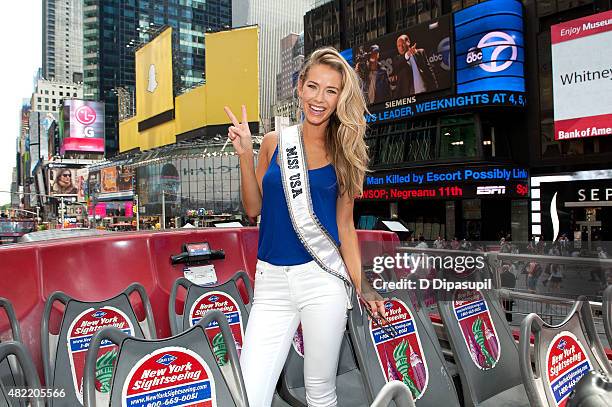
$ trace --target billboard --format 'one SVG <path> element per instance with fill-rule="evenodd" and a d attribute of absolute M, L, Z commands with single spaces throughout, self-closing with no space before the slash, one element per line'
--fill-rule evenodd
<path fill-rule="evenodd" d="M 39 124 L 41 113 L 32 111 L 29 116 L 29 126 L 30 142 L 31 164 L 30 172 L 27 176 L 34 176 L 33 172 L 40 160 L 40 131 Z M 35 199 L 34 197 L 31 198 Z"/>
<path fill-rule="evenodd" d="M 46 160 L 50 159 L 49 142 L 49 130 L 54 122 L 58 121 L 58 114 L 56 113 L 46 112 L 48 113 L 41 114 L 39 124 L 40 122 L 40 133 L 39 137 L 40 143 L 40 153 L 41 159 Z"/>
<path fill-rule="evenodd" d="M 117 182 L 117 167 L 107 167 L 109 168 L 104 168 L 100 170 L 101 178 L 101 194 L 115 193 L 118 191 Z"/>
<path fill-rule="evenodd" d="M 64 101 L 63 109 L 60 112 L 60 136 L 61 142 L 60 153 L 63 154 L 67 151 L 94 152 L 104 153 L 105 149 L 105 139 L 104 104 L 100 102 L 72 99 Z"/>
<path fill-rule="evenodd" d="M 170 110 L 174 109 L 172 62 L 172 28 L 167 28 L 154 39 L 143 47 L 136 51 L 135 55 L 136 75 L 136 109 L 139 120 L 142 121 Z"/>
<path fill-rule="evenodd" d="M 450 39 L 451 22 L 448 16 L 370 41 L 351 50 L 342 51 L 343 58 L 352 62 L 361 77 L 370 112 L 365 116 L 368 123 L 380 123 L 411 118 L 420 115 L 465 110 L 481 107 L 513 107 L 524 108 L 526 104 L 524 66 L 523 11 L 521 3 L 516 0 L 490 0 L 454 13 L 454 38 Z M 431 86 L 432 81 L 431 70 L 422 68 L 425 64 L 425 57 L 419 59 L 418 55 L 428 55 L 427 61 L 433 70 L 436 86 Z M 402 54 L 406 44 L 410 44 L 407 53 Z M 452 85 L 454 76 L 456 88 Z"/>
<path fill-rule="evenodd" d="M 89 201 L 97 201 L 100 193 L 101 188 L 100 175 L 100 170 L 96 170 L 94 171 L 89 171 L 87 183 L 88 184 L 87 191 L 88 194 L 86 198 Z"/>
<path fill-rule="evenodd" d="M 608 135 L 612 135 L 612 53 L 605 50 L 612 41 L 612 10 L 552 26 L 551 33 L 553 76 L 554 114 L 555 140 L 563 140 Z"/>
<path fill-rule="evenodd" d="M 87 168 L 83 168 L 76 171 L 76 178 L 75 185 L 77 189 L 77 200 L 80 202 L 86 202 L 88 197 L 88 183 L 89 171 Z"/>
<path fill-rule="evenodd" d="M 84 180 L 87 180 L 87 186 L 85 199 L 95 200 L 96 202 L 101 201 L 131 199 L 134 194 L 134 170 L 125 166 L 111 166 L 94 171 L 90 171 Z"/>
<path fill-rule="evenodd" d="M 76 196 L 78 192 L 76 185 L 77 174 L 76 176 L 77 169 L 65 167 L 63 168 L 49 168 L 48 172 L 49 176 L 49 183 L 50 195 L 57 196 L 62 196 L 69 195 Z"/>
<path fill-rule="evenodd" d="M 451 84 L 451 62 L 450 17 L 445 16 L 431 22 L 417 25 L 376 39 L 354 47 L 352 55 L 352 61 L 356 71 L 361 79 L 366 101 L 371 106 L 395 100 L 401 101 L 419 94 L 433 92 L 449 88 Z M 344 57 L 350 60 L 350 55 L 344 50 Z"/>
<path fill-rule="evenodd" d="M 118 191 L 123 192 L 132 191 L 134 186 L 133 184 L 134 180 L 134 175 L 135 173 L 133 168 L 125 166 L 118 167 L 117 187 Z"/>
<path fill-rule="evenodd" d="M 525 92 L 524 69 L 525 57 L 523 31 L 523 11 L 522 4 L 516 0 L 491 0 L 454 13 L 455 53 L 455 61 L 457 94 L 485 91 L 510 91 Z"/>
<path fill-rule="evenodd" d="M 206 54 L 205 64 L 206 80 L 206 95 L 205 108 L 206 126 L 223 125 L 228 124 L 228 119 L 222 106 L 230 106 L 234 112 L 239 112 L 242 104 L 247 105 L 248 122 L 259 122 L 259 28 L 255 26 L 241 28 L 205 34 Z"/>

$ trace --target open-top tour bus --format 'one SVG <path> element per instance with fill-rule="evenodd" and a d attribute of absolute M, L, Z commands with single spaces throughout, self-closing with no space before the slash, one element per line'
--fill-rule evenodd
<path fill-rule="evenodd" d="M 248 227 L 114 233 L 18 244 L 0 247 L 0 406 L 44 405 L 53 406 L 249 406 L 238 359 L 252 304 L 258 229 Z M 499 274 L 492 265 L 505 261 L 522 260 L 520 254 L 482 253 L 487 268 L 476 279 L 492 278 L 491 289 L 413 290 L 404 288 L 420 274 L 389 268 L 379 273 L 371 272 L 377 257 L 403 253 L 457 255 L 442 250 L 401 247 L 395 233 L 359 230 L 364 275 L 390 283 L 404 281 L 405 286 L 388 284 L 379 291 L 386 300 L 387 318 L 372 320 L 354 300 L 341 350 L 337 376 L 338 406 L 565 406 L 581 378 L 598 374 L 604 381 L 612 375 L 604 333 L 610 330 L 610 289 L 600 303 L 539 295 L 501 288 Z M 306 406 L 302 356 L 309 351 L 298 328 L 274 396 L 273 406 Z M 507 307 L 510 302 L 542 305 L 537 313 L 528 313 L 523 306 Z M 523 313 L 522 326 L 507 323 L 511 312 Z M 543 310 L 554 305 L 565 314 L 554 320 Z M 428 279 L 440 277 L 444 270 L 424 269 Z M 443 275 L 447 285 L 463 280 L 459 275 Z"/>

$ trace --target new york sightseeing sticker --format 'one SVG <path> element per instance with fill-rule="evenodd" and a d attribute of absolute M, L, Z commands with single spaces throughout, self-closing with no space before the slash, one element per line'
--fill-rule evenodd
<path fill-rule="evenodd" d="M 456 290 L 453 295 L 453 312 L 459 324 L 464 342 L 468 350 L 472 360 L 479 369 L 486 370 L 495 367 L 500 357 L 500 344 L 497 335 L 487 304 L 479 290 Z"/>
<path fill-rule="evenodd" d="M 78 315 L 69 327 L 67 337 L 67 345 L 72 378 L 76 395 L 80 403 L 83 404 L 82 391 L 83 374 L 86 356 L 93 335 L 99 330 L 106 327 L 116 327 L 130 336 L 134 336 L 134 328 L 128 317 L 120 310 L 114 307 L 105 306 L 100 308 L 89 308 Z M 96 388 L 99 392 L 106 393 L 110 392 L 110 385 L 115 360 L 117 356 L 117 346 L 106 340 L 101 343 L 95 367 L 96 381 Z"/>
<path fill-rule="evenodd" d="M 196 407 L 216 407 L 215 382 L 209 367 L 201 357 L 191 350 L 181 347 L 166 347 L 145 356 L 137 362 L 128 375 L 122 390 L 122 407 L 147 407 L 152 406 L 175 407 L 191 406 Z"/>
<path fill-rule="evenodd" d="M 189 313 L 190 326 L 197 324 L 207 311 L 218 310 L 224 313 L 229 324 L 239 356 L 242 348 L 243 338 L 243 328 L 241 312 L 236 301 L 228 294 L 218 291 L 211 291 L 199 297 L 194 303 Z M 227 349 L 217 322 L 213 321 L 208 326 L 205 331 L 209 339 L 213 346 L 213 351 L 217 360 L 218 365 L 222 366 L 228 363 L 228 358 Z"/>
<path fill-rule="evenodd" d="M 593 369 L 592 365 L 583 346 L 571 332 L 563 331 L 555 336 L 547 349 L 546 358 L 546 364 L 547 372 L 546 376 L 557 406 L 563 407 L 566 405 L 567 399 L 574 387 L 583 376 Z"/>
<path fill-rule="evenodd" d="M 401 381 L 409 387 L 414 399 L 420 399 L 425 392 L 428 382 L 428 370 L 417 328 L 413 316 L 405 303 L 396 299 L 384 302 L 387 313 L 387 319 L 396 332 L 395 336 L 391 337 L 392 332 L 385 325 L 384 330 L 372 321 L 369 322 L 369 331 L 378 358 L 379 364 L 387 381 L 396 380 Z"/>

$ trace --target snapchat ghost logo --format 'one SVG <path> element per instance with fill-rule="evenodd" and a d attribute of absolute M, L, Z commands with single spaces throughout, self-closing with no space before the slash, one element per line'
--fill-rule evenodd
<path fill-rule="evenodd" d="M 158 85 L 156 78 L 156 68 L 154 64 L 151 64 L 149 68 L 148 84 L 147 91 L 151 93 L 153 93 L 156 89 Z"/>

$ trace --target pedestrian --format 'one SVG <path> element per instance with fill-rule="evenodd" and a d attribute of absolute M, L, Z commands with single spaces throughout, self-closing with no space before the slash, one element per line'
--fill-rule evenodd
<path fill-rule="evenodd" d="M 537 289 L 537 283 L 540 276 L 542 272 L 542 269 L 540 264 L 534 261 L 529 263 L 527 270 L 528 271 L 527 278 L 527 288 L 530 293 L 535 293 Z"/>
<path fill-rule="evenodd" d="M 502 287 L 510 289 L 514 289 L 516 286 L 516 275 L 512 273 L 511 269 L 509 265 L 502 265 L 502 271 L 500 274 L 500 282 Z M 513 318 L 512 312 L 513 308 L 514 302 L 513 300 L 503 300 L 502 303 L 503 307 L 506 311 L 505 315 L 508 322 L 512 322 Z"/>
<path fill-rule="evenodd" d="M 569 256 L 570 252 L 569 239 L 568 239 L 566 234 L 562 234 L 558 241 L 561 255 L 564 256 Z"/>
<path fill-rule="evenodd" d="M 598 266 L 590 269 L 590 281 L 596 281 L 603 285 L 605 277 L 606 279 L 607 269 L 605 272 L 603 266 Z M 597 247 L 598 258 L 604 260 L 609 258 L 608 254 L 602 246 Z"/>
<path fill-rule="evenodd" d="M 528 244 L 526 250 L 528 254 L 535 254 L 537 251 L 536 245 L 532 239 Z"/>
<path fill-rule="evenodd" d="M 416 246 L 416 248 L 421 248 L 419 249 L 426 248 L 424 249 L 428 248 L 428 244 L 427 244 L 423 235 L 420 235 L 419 238 L 419 242 Z"/>
<path fill-rule="evenodd" d="M 439 249 L 443 249 L 445 245 L 444 241 L 441 236 L 438 236 L 436 240 L 435 240 L 433 244 L 434 248 Z"/>
<path fill-rule="evenodd" d="M 553 293 L 559 293 L 561 285 L 563 278 L 563 268 L 561 264 L 552 264 L 551 273 L 549 279 L 550 286 L 549 287 Z"/>
<path fill-rule="evenodd" d="M 542 282 L 544 286 L 547 286 L 550 281 L 551 281 L 551 277 L 553 273 L 557 268 L 557 264 L 553 263 L 549 263 L 545 265 L 544 273 L 544 277 Z M 554 242 L 548 252 L 549 257 L 550 256 L 560 256 L 560 252 L 557 244 L 555 243 Z"/>
<path fill-rule="evenodd" d="M 460 247 L 460 243 L 457 237 L 458 236 L 455 236 L 452 241 L 451 244 L 451 249 L 454 250 L 458 250 Z"/>
<path fill-rule="evenodd" d="M 229 108 L 225 109 L 232 122 L 228 135 L 239 157 L 241 174 L 242 202 L 248 217 L 261 216 L 253 303 L 240 360 L 249 403 L 253 407 L 269 407 L 297 327 L 301 322 L 304 344 L 304 381 L 308 406 L 337 406 L 336 379 L 340 348 L 345 331 L 350 292 L 354 289 L 374 317 L 385 316 L 384 302 L 361 277 L 361 259 L 353 217 L 354 197 L 361 193 L 368 159 L 364 136 L 366 128 L 365 113 L 366 105 L 356 73 L 334 48 L 323 48 L 313 52 L 299 74 L 297 92 L 304 119 L 301 124 L 266 134 L 261 144 L 256 169 L 246 107 L 242 106 L 242 123 L 238 120 Z"/>
<path fill-rule="evenodd" d="M 512 248 L 511 247 L 510 243 L 504 238 L 502 238 L 500 242 L 501 243 L 500 250 L 501 253 L 511 253 Z"/>

